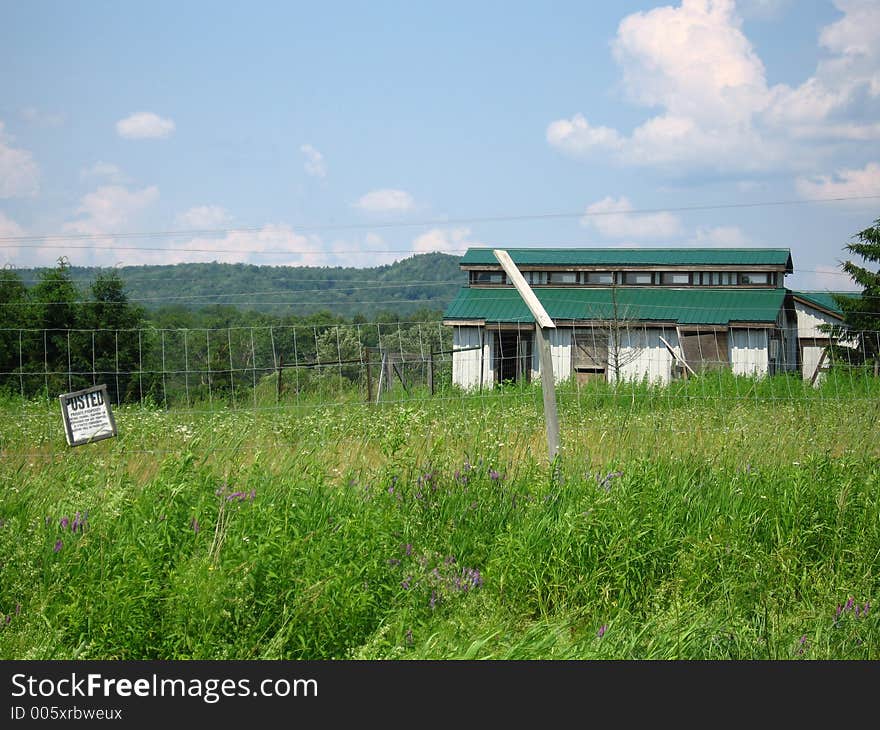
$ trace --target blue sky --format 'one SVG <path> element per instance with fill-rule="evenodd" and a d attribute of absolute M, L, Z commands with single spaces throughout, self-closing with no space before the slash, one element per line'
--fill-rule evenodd
<path fill-rule="evenodd" d="M 684 0 L 680 2 L 552 2 L 188 3 L 7 2 L 0 7 L 0 266 L 52 265 L 62 254 L 74 265 L 106 266 L 217 260 L 279 265 L 374 265 L 433 250 L 457 254 L 469 246 L 767 246 L 791 248 L 796 271 L 787 285 L 805 289 L 851 289 L 838 267 L 851 236 L 880 217 L 880 2 L 873 0 Z"/>

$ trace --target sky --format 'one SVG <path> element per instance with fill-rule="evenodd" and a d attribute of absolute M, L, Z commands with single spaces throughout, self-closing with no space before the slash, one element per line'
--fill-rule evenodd
<path fill-rule="evenodd" d="M 53 266 L 62 255 L 74 266 L 117 266 L 213 261 L 276 265 L 375 266 L 433 250 L 459 255 L 468 247 L 782 247 L 791 249 L 795 271 L 785 282 L 791 289 L 853 290 L 839 263 L 852 256 L 843 247 L 880 217 L 880 0 L 712 0 L 589 2 L 250 2 L 61 2 L 0 0 L 0 267 Z"/>

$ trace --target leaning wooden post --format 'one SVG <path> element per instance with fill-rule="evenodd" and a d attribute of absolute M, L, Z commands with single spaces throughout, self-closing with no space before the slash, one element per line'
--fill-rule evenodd
<path fill-rule="evenodd" d="M 370 361 L 371 357 L 369 348 L 364 347 L 362 357 L 365 363 L 366 397 L 367 404 L 371 403 L 372 397 L 372 383 Z"/>
<path fill-rule="evenodd" d="M 541 374 L 546 433 L 549 458 L 552 464 L 559 454 L 560 443 L 558 415 L 549 331 L 556 327 L 539 300 L 527 283 L 507 252 L 503 250 L 493 250 L 494 255 L 506 273 L 509 281 L 514 285 L 535 319 L 538 349 Z"/>
<path fill-rule="evenodd" d="M 281 398 L 282 392 L 282 382 L 283 360 L 283 354 L 279 358 L 277 372 L 276 400 L 279 403 Z"/>

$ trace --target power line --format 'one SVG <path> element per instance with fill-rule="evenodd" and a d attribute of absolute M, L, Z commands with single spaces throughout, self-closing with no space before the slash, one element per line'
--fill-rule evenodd
<path fill-rule="evenodd" d="M 675 212 L 686 212 L 780 206 L 876 199 L 880 199 L 880 194 L 870 195 L 722 204 L 639 209 L 566 212 L 552 212 L 532 214 L 464 217 L 458 218 L 440 218 L 415 221 L 394 221 L 365 223 L 327 224 L 308 226 L 290 226 L 290 231 L 311 232 L 342 230 L 380 229 L 505 222 L 515 222 L 590 217 L 636 215 Z M 0 248 L 28 242 L 44 242 L 56 240 L 64 241 L 139 238 L 167 238 L 184 236 L 217 235 L 236 233 L 255 233 L 265 231 L 266 226 L 251 227 L 190 229 L 138 232 L 108 233 L 58 233 L 38 235 L 0 236 Z M 164 248 L 155 250 L 175 251 L 199 251 L 203 249 L 170 249 Z M 299 251 L 287 250 L 283 253 L 311 253 L 312 250 Z M 125 249 L 121 247 L 102 247 L 126 250 L 154 250 L 150 249 Z M 370 253 L 392 253 L 396 251 L 366 251 Z M 209 252 L 226 252 L 218 249 L 204 249 Z"/>

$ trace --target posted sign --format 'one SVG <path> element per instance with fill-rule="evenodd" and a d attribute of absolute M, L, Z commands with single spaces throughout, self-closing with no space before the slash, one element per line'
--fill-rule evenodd
<path fill-rule="evenodd" d="M 59 396 L 68 446 L 75 446 L 117 436 L 117 429 L 107 395 L 107 386 L 104 384 Z"/>

